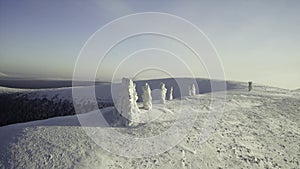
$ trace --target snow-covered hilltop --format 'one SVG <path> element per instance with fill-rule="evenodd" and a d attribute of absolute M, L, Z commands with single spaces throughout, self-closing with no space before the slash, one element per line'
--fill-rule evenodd
<path fill-rule="evenodd" d="M 86 98 L 86 93 L 93 92 L 95 91 L 99 109 L 102 108 L 113 106 L 112 91 L 119 88 L 120 84 L 99 83 L 101 84 L 96 84 L 95 89 L 88 86 L 64 87 L 56 88 L 34 89 L 18 89 L 14 88 L 0 87 L 0 106 L 2 109 L 0 115 L 0 126 L 22 122 L 45 119 L 58 116 L 73 115 L 77 113 L 74 110 L 72 94 L 72 89 L 76 88 L 77 93 L 78 91 L 83 96 L 79 98 L 80 109 L 85 110 L 80 113 L 85 113 L 94 110 L 91 105 L 91 100 Z M 159 89 L 161 88 L 160 83 L 163 82 L 168 90 L 166 94 L 168 97 L 170 94 L 170 88 L 173 87 L 173 98 L 178 98 L 188 96 L 188 90 L 190 85 L 196 81 L 199 88 L 195 89 L 200 93 L 207 93 L 211 92 L 210 80 L 205 79 L 176 78 L 178 79 L 163 79 L 145 80 L 135 81 L 138 98 L 138 102 L 142 101 L 143 86 L 147 83 L 151 86 L 151 90 Z M 226 82 L 227 86 L 227 90 L 231 90 L 240 88 L 244 88 L 244 84 L 237 82 Z M 68 82 L 56 82 L 60 85 L 64 85 Z M 213 80 L 211 80 L 217 84 L 224 82 Z M 183 90 L 179 88 L 178 83 L 183 86 Z M 49 84 L 54 83 L 53 85 L 57 87 L 57 84 L 53 82 L 49 82 Z M 222 91 L 226 89 L 218 89 Z M 157 97 L 153 97 L 154 101 Z M 31 80 L 29 84 L 33 83 Z"/>
<path fill-rule="evenodd" d="M 99 121 L 98 116 L 99 112 L 91 112 L 79 115 L 81 120 L 90 122 L 88 126 L 81 126 L 76 116 L 57 117 L 46 120 L 17 124 L 0 127 L 0 168 L 119 168 L 246 168 L 300 168 L 299 144 L 300 136 L 300 97 L 298 92 L 270 87 L 253 85 L 253 90 L 248 93 L 246 84 L 236 83 L 238 87 L 227 91 L 226 106 L 222 117 L 218 122 L 215 132 L 203 143 L 199 143 L 199 136 L 203 132 L 202 127 L 209 118 L 209 111 L 214 108 L 210 106 L 211 98 L 211 93 L 204 93 L 199 95 L 185 97 L 181 99 L 166 100 L 164 107 L 159 103 L 152 105 L 152 112 L 159 116 L 148 123 L 133 128 L 113 127 L 114 130 L 127 135 L 142 138 L 159 135 L 172 126 L 179 109 L 184 110 L 187 114 L 196 113 L 197 119 L 187 134 L 180 143 L 164 153 L 144 158 L 127 158 L 109 152 L 98 146 L 84 131 L 89 130 L 96 135 L 98 130 L 106 130 Z M 101 111 L 106 120 L 113 124 L 113 107 L 107 107 Z M 117 148 L 122 147 L 123 143 L 114 144 L 110 137 L 102 138 L 108 146 Z M 153 83 L 149 82 L 151 89 L 160 87 L 158 82 Z M 132 149 L 128 147 L 127 152 L 143 150 L 139 147 Z M 144 81 L 142 84 L 137 83 L 136 89 L 139 89 L 139 85 L 145 85 Z M 165 83 L 168 89 L 169 84 Z"/>

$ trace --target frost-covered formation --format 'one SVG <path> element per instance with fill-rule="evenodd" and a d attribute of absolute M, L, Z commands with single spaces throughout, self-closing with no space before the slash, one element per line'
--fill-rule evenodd
<path fill-rule="evenodd" d="M 193 84 L 190 86 L 189 93 L 190 96 L 195 96 L 196 94 L 196 89 L 194 84 Z"/>
<path fill-rule="evenodd" d="M 169 96 L 169 100 L 173 100 L 173 87 L 171 87 L 170 90 Z"/>
<path fill-rule="evenodd" d="M 191 92 L 192 96 L 195 96 L 196 94 L 196 89 L 194 84 L 192 84 L 191 88 Z"/>
<path fill-rule="evenodd" d="M 152 110 L 152 99 L 150 85 L 149 87 L 148 83 L 146 83 L 145 86 L 142 87 L 143 92 L 142 96 L 144 109 L 150 110 L 151 108 Z"/>
<path fill-rule="evenodd" d="M 132 80 L 127 78 L 123 78 L 122 81 L 121 92 L 120 90 L 119 96 L 117 100 L 116 106 L 118 113 L 122 115 L 123 117 L 127 118 L 127 122 L 126 120 L 125 125 L 131 126 L 134 124 L 133 121 L 136 121 L 138 117 L 139 113 L 139 109 L 136 101 L 138 100 L 138 97 L 136 92 L 135 85 Z"/>
<path fill-rule="evenodd" d="M 161 93 L 161 97 L 160 102 L 163 104 L 165 104 L 165 101 L 167 90 L 164 83 L 160 83 Z"/>

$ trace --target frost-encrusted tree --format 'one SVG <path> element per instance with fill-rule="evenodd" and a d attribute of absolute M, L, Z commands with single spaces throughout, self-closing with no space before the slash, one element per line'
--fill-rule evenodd
<path fill-rule="evenodd" d="M 173 100 L 173 87 L 171 87 L 170 90 L 169 96 L 169 100 Z"/>
<path fill-rule="evenodd" d="M 160 84 L 161 92 L 161 97 L 160 102 L 163 104 L 165 104 L 165 102 L 167 90 L 164 83 L 161 82 Z"/>
<path fill-rule="evenodd" d="M 189 89 L 189 95 L 191 96 L 195 96 L 196 94 L 196 89 L 194 84 L 192 84 Z"/>
<path fill-rule="evenodd" d="M 115 105 L 116 106 L 118 111 L 123 117 L 127 118 L 127 120 L 125 123 L 125 125 L 131 126 L 134 124 L 133 121 L 136 121 L 138 117 L 139 113 L 139 109 L 136 101 L 138 100 L 138 97 L 136 92 L 135 85 L 132 80 L 127 78 L 123 78 L 121 88 L 117 102 Z"/>
<path fill-rule="evenodd" d="M 150 85 L 149 87 L 148 83 L 146 83 L 145 86 L 142 87 L 143 92 L 142 97 L 143 101 L 143 105 L 144 109 L 150 110 L 151 108 L 152 110 L 152 99 Z"/>

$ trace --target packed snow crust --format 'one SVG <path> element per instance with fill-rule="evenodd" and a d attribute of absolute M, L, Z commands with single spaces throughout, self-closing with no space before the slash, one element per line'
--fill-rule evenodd
<path fill-rule="evenodd" d="M 76 116 L 57 117 L 46 120 L 17 124 L 0 127 L 0 168 L 112 168 L 200 168 L 300 168 L 300 125 L 300 93 L 287 90 L 262 86 L 254 86 L 252 91 L 248 92 L 246 88 L 227 91 L 226 107 L 222 117 L 218 122 L 217 128 L 207 141 L 200 143 L 199 138 L 203 125 L 208 119 L 210 110 L 215 108 L 210 107 L 211 97 L 210 93 L 186 97 L 182 99 L 167 100 L 165 105 L 159 104 L 153 104 L 152 109 L 154 116 L 151 121 L 143 125 L 132 128 L 122 127 L 114 127 L 114 129 L 129 136 L 148 137 L 160 134 L 173 125 L 178 109 L 182 109 L 188 114 L 192 112 L 197 113 L 197 118 L 193 126 L 179 144 L 164 153 L 144 158 L 129 158 L 120 156 L 107 151 L 100 147 L 86 134 L 84 129 L 91 130 L 101 130 L 104 126 L 99 125 L 99 119 L 97 119 L 97 111 L 79 115 L 82 119 L 89 122 L 90 126 L 81 126 Z M 102 113 L 113 126 L 113 106 L 102 110 Z M 122 146 L 121 142 L 119 145 L 109 145 L 112 146 Z M 132 148 L 127 151 L 134 151 Z M 140 150 L 137 146 L 136 150 Z"/>

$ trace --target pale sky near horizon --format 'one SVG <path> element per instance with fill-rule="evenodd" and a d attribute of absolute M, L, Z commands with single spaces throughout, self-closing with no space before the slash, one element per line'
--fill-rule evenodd
<path fill-rule="evenodd" d="M 293 89 L 300 88 L 300 1 L 294 0 L 267 0 L 263 1 L 259 0 L 248 1 L 244 0 L 212 1 L 142 1 L 135 0 L 119 1 L 101 0 L 101 1 L 65 0 L 46 1 L 42 0 L 0 0 L 0 76 L 21 76 L 43 78 L 71 79 L 75 62 L 79 52 L 89 37 L 96 31 L 107 23 L 122 16 L 139 12 L 161 12 L 173 14 L 186 19 L 194 24 L 205 33 L 215 46 L 223 63 L 226 80 L 247 81 L 285 88 Z M 130 43 L 124 44 L 125 49 Z M 116 56 L 111 54 L 110 59 Z"/>

